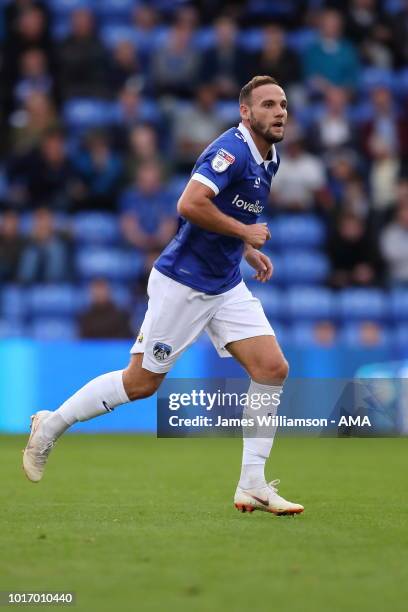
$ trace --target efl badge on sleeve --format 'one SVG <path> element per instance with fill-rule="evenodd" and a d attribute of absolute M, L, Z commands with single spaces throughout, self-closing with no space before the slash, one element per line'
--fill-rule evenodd
<path fill-rule="evenodd" d="M 214 157 L 211 162 L 211 166 L 215 172 L 220 173 L 224 172 L 229 166 L 233 164 L 235 160 L 235 156 L 230 153 L 224 149 L 219 149 Z"/>

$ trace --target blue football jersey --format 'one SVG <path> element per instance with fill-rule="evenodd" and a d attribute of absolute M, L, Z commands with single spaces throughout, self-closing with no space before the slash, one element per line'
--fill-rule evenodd
<path fill-rule="evenodd" d="M 267 204 L 272 178 L 276 174 L 279 164 L 279 158 L 273 145 L 269 160 L 263 160 L 247 128 L 242 123 L 236 128 L 231 128 L 210 144 L 199 157 L 193 169 L 191 178 L 211 187 L 215 195 L 212 201 L 224 213 L 246 224 L 255 224 Z M 208 294 L 219 294 L 231 289 L 241 281 L 240 264 L 245 246 L 242 240 L 217 233 L 207 231 L 191 223 L 184 218 L 180 218 L 178 231 L 176 235 L 154 263 L 155 268 L 165 275 L 181 283 Z"/>

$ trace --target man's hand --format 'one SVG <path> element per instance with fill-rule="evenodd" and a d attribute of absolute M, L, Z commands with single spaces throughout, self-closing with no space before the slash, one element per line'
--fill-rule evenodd
<path fill-rule="evenodd" d="M 246 225 L 244 229 L 243 240 L 248 244 L 256 249 L 258 249 L 262 247 L 266 241 L 270 239 L 271 235 L 268 228 L 266 223 L 254 223 L 256 224 Z"/>
<path fill-rule="evenodd" d="M 257 271 L 253 278 L 261 282 L 265 282 L 271 279 L 273 271 L 273 265 L 269 257 L 257 250 L 252 247 L 247 245 L 244 256 L 245 256 L 246 261 Z"/>

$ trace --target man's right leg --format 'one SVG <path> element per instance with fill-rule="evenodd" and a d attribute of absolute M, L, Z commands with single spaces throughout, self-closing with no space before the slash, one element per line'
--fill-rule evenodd
<path fill-rule="evenodd" d="M 104 374 L 92 380 L 79 390 L 58 408 L 55 412 L 41 411 L 32 417 L 31 434 L 26 448 L 24 452 L 23 467 L 28 478 L 36 483 L 41 479 L 49 453 L 58 437 L 76 422 L 88 420 L 113 411 L 116 407 L 125 403 L 150 396 L 156 391 L 165 376 L 165 373 L 156 373 L 142 368 L 143 354 L 132 355 L 129 366 L 125 369 Z"/>

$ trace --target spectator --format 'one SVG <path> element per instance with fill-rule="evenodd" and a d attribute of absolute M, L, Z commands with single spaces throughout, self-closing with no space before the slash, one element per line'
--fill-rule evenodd
<path fill-rule="evenodd" d="M 381 4 L 375 0 L 352 0 L 348 13 L 346 23 L 346 31 L 347 37 L 355 42 L 362 61 L 366 64 L 386 68 L 392 67 L 393 57 L 391 47 L 391 43 L 392 35 L 386 19 L 381 9 Z"/>
<path fill-rule="evenodd" d="M 117 306 L 113 300 L 109 284 L 105 279 L 95 279 L 90 286 L 90 295 L 91 299 L 90 304 L 86 311 L 81 314 L 78 321 L 80 337 L 89 339 L 104 338 L 129 338 L 133 336 L 133 332 L 131 328 L 129 313 Z"/>
<path fill-rule="evenodd" d="M 272 183 L 272 197 L 277 206 L 285 210 L 298 211 L 310 211 L 317 205 L 324 207 L 329 205 L 324 166 L 319 158 L 305 151 L 303 143 L 303 137 L 299 128 L 294 124 L 288 125 L 285 140 L 285 147 L 279 171 Z"/>
<path fill-rule="evenodd" d="M 125 39 L 120 41 L 115 47 L 111 58 L 110 81 L 111 90 L 112 94 L 117 95 L 130 79 L 139 77 L 140 84 L 145 80 L 141 73 L 141 68 L 134 44 L 130 41 Z"/>
<path fill-rule="evenodd" d="M 210 84 L 205 85 L 203 84 L 197 88 L 195 102 L 181 114 L 177 108 L 173 118 L 174 124 L 174 143 L 177 160 L 177 167 L 180 172 L 189 172 L 194 164 L 197 158 L 210 142 L 219 136 L 224 130 L 226 126 L 221 119 L 215 109 L 216 101 L 216 92 L 214 86 Z"/>
<path fill-rule="evenodd" d="M 165 95 L 178 96 L 184 98 L 190 98 L 194 91 L 196 83 L 199 65 L 199 57 L 198 53 L 192 46 L 192 33 L 190 28 L 176 24 L 170 29 L 168 40 L 158 53 L 156 53 L 152 59 L 151 68 L 151 74 L 152 84 L 157 95 Z"/>
<path fill-rule="evenodd" d="M 375 87 L 371 94 L 371 101 L 373 109 L 372 117 L 367 121 L 363 123 L 360 129 L 360 139 L 361 147 L 367 156 L 372 156 L 373 152 L 372 147 L 372 143 L 377 141 L 379 137 L 386 145 L 391 154 L 404 156 L 408 156 L 408 120 L 403 116 L 399 116 L 391 91 L 385 87 Z"/>
<path fill-rule="evenodd" d="M 0 282 L 15 282 L 17 279 L 17 274 L 21 255 L 25 245 L 25 238 L 20 234 L 19 221 L 19 216 L 13 211 L 5 211 L 2 216 L 0 228 Z"/>
<path fill-rule="evenodd" d="M 339 151 L 335 151 L 327 156 L 328 180 L 328 184 L 331 195 L 332 196 L 337 207 L 344 201 L 348 186 L 353 180 L 359 176 L 358 169 L 358 157 L 353 149 L 344 149 Z"/>
<path fill-rule="evenodd" d="M 10 118 L 10 136 L 9 140 L 12 152 L 16 155 L 24 155 L 38 146 L 45 133 L 51 129 L 58 126 L 58 116 L 54 105 L 49 97 L 39 92 L 33 92 L 27 98 L 24 103 L 23 109 L 12 114 Z"/>
<path fill-rule="evenodd" d="M 396 68 L 405 68 L 408 64 L 408 0 L 402 0 L 400 10 L 390 19 L 390 30 L 392 34 L 392 46 L 394 53 Z"/>
<path fill-rule="evenodd" d="M 132 128 L 128 136 L 128 151 L 125 163 L 126 169 L 126 175 L 129 181 L 134 177 L 138 167 L 145 162 L 155 161 L 163 165 L 158 146 L 157 132 L 152 126 L 147 123 L 142 123 Z"/>
<path fill-rule="evenodd" d="M 113 210 L 115 206 L 115 199 L 119 190 L 123 174 L 123 168 L 122 161 L 119 155 L 113 151 L 109 144 L 107 136 L 104 133 L 95 131 L 89 134 L 86 140 L 85 147 L 74 157 L 73 161 L 74 167 L 79 179 L 81 187 L 79 191 L 81 192 L 80 200 L 78 200 L 78 207 L 88 209 L 100 209 Z"/>
<path fill-rule="evenodd" d="M 314 122 L 311 128 L 309 142 L 313 145 L 313 150 L 317 153 L 332 153 L 336 151 L 353 145 L 354 137 L 354 130 L 348 115 L 348 109 L 347 105 L 348 99 L 347 90 L 339 87 L 332 86 L 328 86 L 325 92 L 325 103 L 322 111 Z"/>
<path fill-rule="evenodd" d="M 54 217 L 50 211 L 46 209 L 38 209 L 33 215 L 33 224 L 29 240 L 22 253 L 18 273 L 18 281 L 25 284 L 38 283 L 56 283 L 70 280 L 72 276 L 71 261 L 69 245 L 66 237 L 55 229 L 55 221 Z"/>
<path fill-rule="evenodd" d="M 306 50 L 304 67 L 305 77 L 309 80 L 311 85 L 317 92 L 324 93 L 330 83 L 342 87 L 346 87 L 352 90 L 356 87 L 359 73 L 358 57 L 352 43 L 342 37 L 343 21 L 340 13 L 332 9 L 324 9 L 320 14 L 318 22 L 318 39 Z"/>
<path fill-rule="evenodd" d="M 201 60 L 200 79 L 202 83 L 211 83 L 215 85 L 219 96 L 223 98 L 236 98 L 242 85 L 249 79 L 250 67 L 250 63 L 251 59 L 249 55 L 237 42 L 237 26 L 235 21 L 227 16 L 223 16 L 218 18 L 214 23 L 215 37 L 215 45 L 204 53 Z"/>
<path fill-rule="evenodd" d="M 286 89 L 302 80 L 301 67 L 297 54 L 286 46 L 284 29 L 277 24 L 267 26 L 263 31 L 264 38 L 261 51 L 254 56 L 253 61 L 253 65 L 257 67 L 257 74 L 270 74 Z"/>
<path fill-rule="evenodd" d="M 344 212 L 337 218 L 328 247 L 328 252 L 331 262 L 332 270 L 330 284 L 336 288 L 343 288 L 351 285 L 358 286 L 369 286 L 381 284 L 382 276 L 382 264 L 381 259 L 376 241 L 371 234 L 362 218 L 351 212 Z"/>
<path fill-rule="evenodd" d="M 121 222 L 123 234 L 128 244 L 145 252 L 157 252 L 166 245 L 174 234 L 176 229 L 175 200 L 162 183 L 160 168 L 156 162 L 146 162 L 138 168 L 134 185 L 125 191 L 120 198 L 119 205 L 122 213 Z"/>
<path fill-rule="evenodd" d="M 336 342 L 337 331 L 335 326 L 332 321 L 319 321 L 314 324 L 313 333 L 314 339 L 314 343 L 316 346 L 328 348 L 334 346 Z"/>
<path fill-rule="evenodd" d="M 158 128 L 161 128 L 161 116 L 159 111 L 156 106 L 145 101 L 140 94 L 141 90 L 141 82 L 137 79 L 130 79 L 120 91 L 118 95 L 112 131 L 113 141 L 116 147 L 121 150 L 125 149 L 128 141 L 128 136 L 129 130 L 139 123 L 149 123 Z"/>
<path fill-rule="evenodd" d="M 11 191 L 13 191 L 13 187 L 19 185 L 24 188 L 24 201 L 29 208 L 46 207 L 56 211 L 68 211 L 72 206 L 72 200 L 76 194 L 77 181 L 72 164 L 68 158 L 63 134 L 60 130 L 54 129 L 44 135 L 39 147 L 32 152 L 15 161 L 11 176 L 13 176 Z"/>
<path fill-rule="evenodd" d="M 383 221 L 387 220 L 387 214 L 394 203 L 400 164 L 399 160 L 393 153 L 386 141 L 379 137 L 373 137 L 370 143 L 370 147 L 373 160 L 371 166 L 369 176 L 369 183 L 373 210 Z"/>
<path fill-rule="evenodd" d="M 376 322 L 370 321 L 364 321 L 359 324 L 357 329 L 359 344 L 363 347 L 374 347 L 379 346 L 382 342 L 384 338 L 384 328 Z"/>
<path fill-rule="evenodd" d="M 108 95 L 108 80 L 106 76 L 107 56 L 105 50 L 98 37 L 92 12 L 85 7 L 72 11 L 71 24 L 71 34 L 60 44 L 59 53 L 59 73 L 61 94 L 64 100 L 73 97 L 104 97 Z"/>
<path fill-rule="evenodd" d="M 40 49 L 32 49 L 22 54 L 21 61 L 20 77 L 15 85 L 14 94 L 15 106 L 20 107 L 23 102 L 33 93 L 38 92 L 47 95 L 53 95 L 53 81 L 48 69 L 46 56 Z"/>
<path fill-rule="evenodd" d="M 383 230 L 380 238 L 382 253 L 388 267 L 388 276 L 391 283 L 404 285 L 408 285 L 408 179 L 401 181 L 398 187 L 397 198 L 397 206 L 395 214 L 395 219 Z"/>
<path fill-rule="evenodd" d="M 11 94 L 20 75 L 19 71 L 22 56 L 28 51 L 34 49 L 42 51 L 46 56 L 49 66 L 53 67 L 53 45 L 49 34 L 48 25 L 48 11 L 43 3 L 24 2 L 24 0 L 20 0 L 17 2 L 9 3 L 6 16 L 8 24 L 7 34 L 5 43 L 4 54 L 6 59 L 4 67 L 4 78 L 3 85 L 9 92 L 8 99 L 9 103 L 8 110 L 13 110 L 11 105 L 12 99 Z"/>

